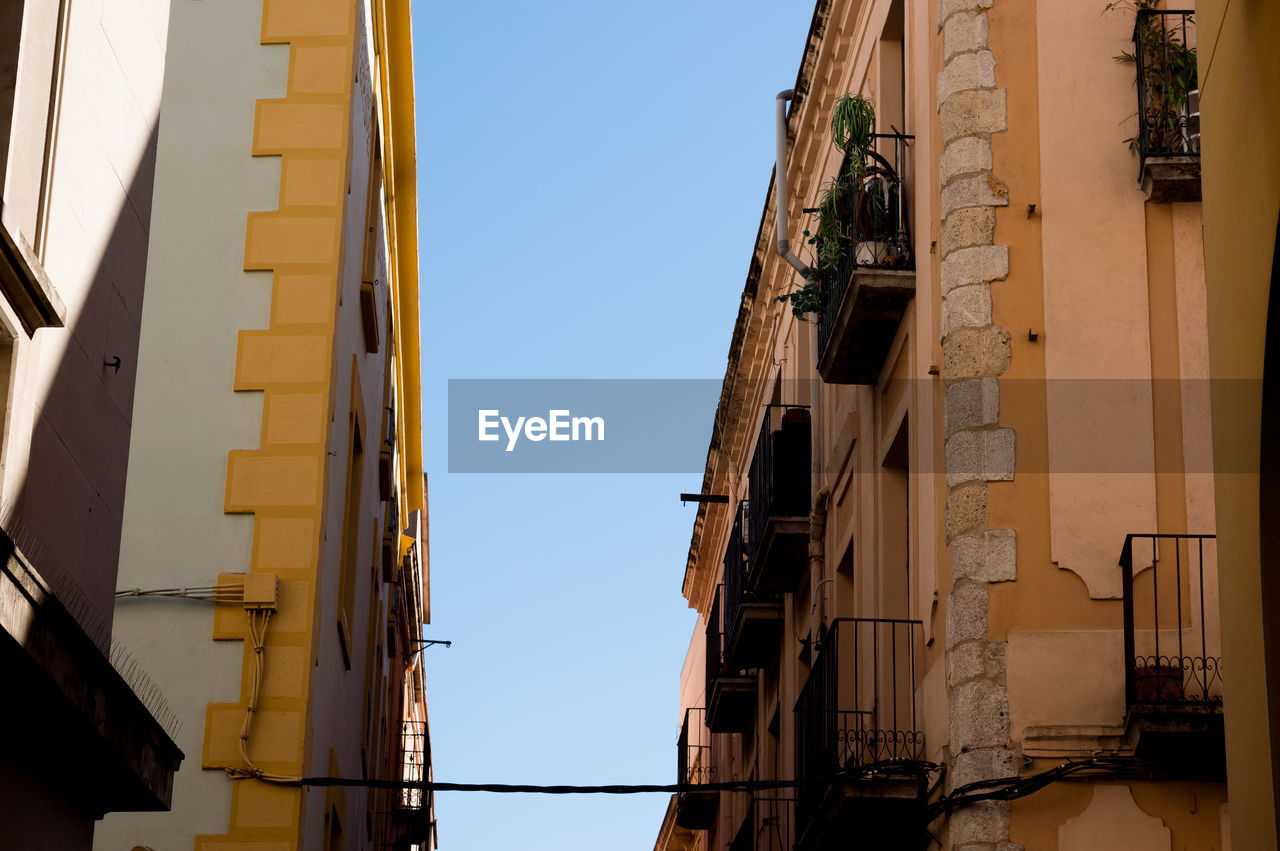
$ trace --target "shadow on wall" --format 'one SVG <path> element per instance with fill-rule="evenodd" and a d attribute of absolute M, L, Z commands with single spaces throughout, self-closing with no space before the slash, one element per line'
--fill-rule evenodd
<path fill-rule="evenodd" d="M 15 407 L 31 411 L 30 449 L 26 459 L 9 457 L 13 481 L 7 482 L 0 524 L 101 651 L 108 652 L 118 564 L 149 234 L 158 120 L 153 120 L 132 181 L 116 199 L 93 194 L 95 187 L 71 182 L 85 175 L 54 167 L 43 262 L 67 307 L 67 327 L 38 329 L 33 337 L 35 358 L 19 356 L 13 383 Z M 102 209 L 113 202 L 118 205 L 113 218 Z M 71 199 L 83 201 L 79 216 Z M 95 242 L 101 247 L 94 261 Z"/>

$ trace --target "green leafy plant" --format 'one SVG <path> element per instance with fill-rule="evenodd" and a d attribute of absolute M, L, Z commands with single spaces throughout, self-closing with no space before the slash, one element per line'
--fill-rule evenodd
<path fill-rule="evenodd" d="M 1149 152 L 1189 152 L 1190 140 L 1186 133 L 1190 93 L 1198 89 L 1196 47 L 1186 45 L 1185 27 L 1194 25 L 1193 15 L 1183 17 L 1180 27 L 1167 27 L 1164 15 L 1141 13 L 1158 9 L 1158 0 L 1115 0 L 1105 5 L 1104 11 L 1121 10 L 1132 11 L 1135 15 L 1136 46 L 1133 52 L 1122 52 L 1113 58 L 1118 62 L 1135 67 L 1135 86 L 1140 86 L 1139 110 L 1136 114 L 1141 126 L 1138 134 L 1123 140 L 1134 154 L 1140 154 L 1145 130 L 1145 145 Z"/>
<path fill-rule="evenodd" d="M 807 314 L 820 312 L 823 306 L 822 274 L 817 268 L 809 267 L 804 272 L 805 282 L 800 288 L 789 293 L 777 297 L 775 301 L 781 303 L 790 302 L 793 315 L 801 321 L 808 321 Z"/>
<path fill-rule="evenodd" d="M 873 102 L 864 96 L 851 94 L 846 92 L 836 103 L 833 109 L 831 126 L 832 138 L 839 149 L 851 155 L 849 175 L 857 179 L 865 174 L 866 158 L 870 150 L 875 127 L 876 116 Z"/>
<path fill-rule="evenodd" d="M 861 95 L 846 93 L 837 100 L 833 110 L 831 124 L 832 138 L 838 148 L 847 155 L 848 168 L 834 177 L 823 189 L 816 208 L 816 233 L 807 230 L 803 233 L 815 256 L 815 264 L 804 271 L 805 282 L 796 290 L 778 297 L 776 301 L 790 304 L 794 316 L 807 322 L 806 314 L 819 312 L 823 306 L 824 278 L 836 272 L 842 262 L 853 249 L 856 235 L 848 225 L 855 216 L 871 216 L 870 221 L 880 221 L 882 230 L 886 214 L 884 191 L 867 193 L 864 183 L 867 173 L 867 161 L 872 152 L 876 118 L 873 101 Z"/>

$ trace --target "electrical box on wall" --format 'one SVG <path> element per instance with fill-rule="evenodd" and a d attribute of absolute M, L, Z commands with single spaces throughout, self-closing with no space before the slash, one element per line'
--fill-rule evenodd
<path fill-rule="evenodd" d="M 273 573 L 249 573 L 244 576 L 244 609 L 273 611 L 277 610 L 279 585 L 278 576 Z"/>

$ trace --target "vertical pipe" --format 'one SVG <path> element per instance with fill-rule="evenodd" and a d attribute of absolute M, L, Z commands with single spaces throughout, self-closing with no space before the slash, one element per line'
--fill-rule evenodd
<path fill-rule="evenodd" d="M 797 271 L 802 274 L 808 269 L 789 249 L 787 222 L 788 186 L 787 179 L 787 103 L 794 95 L 794 90 L 788 89 L 778 93 L 775 98 L 775 208 L 776 243 L 778 254 Z"/>

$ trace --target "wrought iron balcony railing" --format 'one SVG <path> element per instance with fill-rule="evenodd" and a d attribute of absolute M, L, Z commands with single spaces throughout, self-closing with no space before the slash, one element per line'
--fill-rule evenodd
<path fill-rule="evenodd" d="M 1139 127 L 1135 142 L 1142 165 L 1150 157 L 1182 157 L 1199 155 L 1199 96 L 1197 70 L 1195 21 L 1193 12 L 1144 9 L 1137 12 L 1133 36 Z"/>
<path fill-rule="evenodd" d="M 755 826 L 753 851 L 792 851 L 794 840 L 793 827 L 795 799 L 778 793 L 759 794 L 753 798 L 751 810 Z"/>
<path fill-rule="evenodd" d="M 426 781 L 429 769 L 430 757 L 429 742 L 426 722 L 416 721 L 402 721 L 399 745 L 399 763 L 397 779 L 402 781 L 417 782 Z M 420 812 L 429 811 L 431 802 L 429 793 L 420 788 L 404 788 L 396 791 L 392 804 L 394 810 L 409 812 Z"/>
<path fill-rule="evenodd" d="M 851 173 L 851 155 L 846 153 L 837 181 L 846 181 L 846 191 L 841 192 L 834 232 L 818 233 L 816 245 L 822 290 L 821 308 L 818 320 L 819 351 L 825 348 L 836 322 L 842 301 L 856 271 L 874 269 L 914 270 L 914 257 L 911 240 L 907 185 L 904 173 L 907 149 L 914 136 L 898 134 L 874 134 L 872 148 L 859 176 Z M 824 243 L 834 237 L 839 247 L 833 251 Z"/>
<path fill-rule="evenodd" d="M 705 685 L 707 705 L 706 720 L 708 729 L 715 733 L 724 732 L 744 732 L 749 729 L 754 719 L 757 679 L 731 663 L 726 654 L 722 617 L 724 593 L 724 585 L 716 587 L 706 624 L 705 641 Z"/>
<path fill-rule="evenodd" d="M 719 774 L 715 744 L 716 736 L 707 728 L 704 708 L 686 708 L 678 742 L 677 765 L 677 783 L 700 786 L 716 782 Z M 678 826 L 693 830 L 708 829 L 713 824 L 718 807 L 719 792 L 690 790 L 677 793 L 676 819 Z"/>
<path fill-rule="evenodd" d="M 748 546 L 746 535 L 749 524 L 750 504 L 745 500 L 740 502 L 729 536 L 723 563 L 724 597 L 724 632 L 728 638 L 740 617 L 743 604 L 749 593 L 747 586 L 747 558 Z"/>
<path fill-rule="evenodd" d="M 748 530 L 748 585 L 755 590 L 774 591 L 790 590 L 806 562 L 808 541 L 808 516 L 811 506 L 811 416 L 807 406 L 770 406 L 766 410 L 750 468 Z"/>
<path fill-rule="evenodd" d="M 764 668 L 778 653 L 782 616 L 779 594 L 754 589 L 749 581 L 748 553 L 751 546 L 747 531 L 752 525 L 753 504 L 746 500 L 740 502 L 730 534 L 724 559 L 724 604 L 725 664 L 732 669 Z"/>
<path fill-rule="evenodd" d="M 1123 594 L 1125 691 L 1127 707 L 1220 707 L 1223 687 L 1217 599 L 1216 536 L 1181 534 L 1131 534 L 1126 537 L 1120 558 Z"/>
<path fill-rule="evenodd" d="M 916 708 L 917 654 L 923 649 L 922 622 L 914 620 L 849 618 L 835 620 L 823 636 L 812 670 L 795 706 L 796 722 L 797 824 L 805 825 L 839 772 L 888 763 L 919 760 L 923 752 L 924 738 Z"/>

